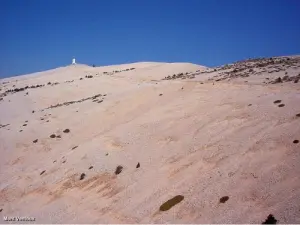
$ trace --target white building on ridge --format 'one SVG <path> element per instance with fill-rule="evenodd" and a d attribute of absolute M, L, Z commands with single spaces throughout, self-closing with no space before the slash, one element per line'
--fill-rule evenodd
<path fill-rule="evenodd" d="M 75 65 L 76 63 L 76 61 L 74 57 L 72 60 L 72 65 Z"/>

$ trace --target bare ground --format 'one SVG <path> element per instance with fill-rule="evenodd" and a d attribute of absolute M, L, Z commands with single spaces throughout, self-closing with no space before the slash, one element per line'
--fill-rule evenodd
<path fill-rule="evenodd" d="M 1 80 L 0 123 L 0 216 L 22 216 L 35 217 L 37 223 L 263 223 L 270 213 L 281 223 L 300 223 L 300 145 L 294 141 L 300 140 L 300 84 L 294 82 L 300 71 L 299 57 L 290 57 L 293 65 L 284 66 L 288 60 L 282 56 L 270 62 L 270 58 L 244 62 L 218 68 L 207 68 L 193 64 L 143 63 L 93 68 L 83 65 L 70 66 L 35 74 L 16 77 Z M 163 203 L 172 204 L 172 199 L 181 199 L 165 211 L 159 210 Z M 279 76 L 283 78 L 287 74 L 294 79 L 272 84 Z M 268 73 L 275 66 L 280 67 L 280 71 Z M 250 74 L 244 76 L 243 67 Z"/>

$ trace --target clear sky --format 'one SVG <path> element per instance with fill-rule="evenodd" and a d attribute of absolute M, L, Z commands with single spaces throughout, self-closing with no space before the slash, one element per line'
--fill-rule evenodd
<path fill-rule="evenodd" d="M 189 62 L 209 66 L 214 66 L 252 57 L 289 55 L 300 54 L 300 0 L 134 0 L 7 0 L 0 0 L 0 77 L 4 77 L 41 71 L 69 64 L 74 55 L 78 63 L 102 65 L 106 65 L 145 61 L 176 62 Z"/>

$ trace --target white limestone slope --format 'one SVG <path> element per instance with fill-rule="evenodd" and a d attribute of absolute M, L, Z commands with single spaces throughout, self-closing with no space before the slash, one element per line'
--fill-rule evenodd
<path fill-rule="evenodd" d="M 191 80 L 160 80 L 169 75 L 207 70 L 202 66 L 186 63 L 166 63 L 145 62 L 139 63 L 101 67 L 90 67 L 86 65 L 68 66 L 34 74 L 1 80 L 1 94 L 10 89 L 40 84 L 44 86 L 6 94 L 0 102 L 0 210 L 0 216 L 29 216 L 37 218 L 35 223 L 220 223 L 262 223 L 270 213 L 281 223 L 300 223 L 299 209 L 300 193 L 300 156 L 299 145 L 292 142 L 300 139 L 300 125 L 299 84 L 284 83 L 276 85 L 218 82 L 206 81 L 213 76 L 204 73 Z M 158 210 L 162 204 L 176 195 L 184 195 L 184 200 L 167 211 Z M 136 69 L 107 75 L 103 73 L 130 69 Z M 122 172 L 116 176 L 115 171 L 120 164 L 123 168 Z M 230 199 L 224 203 L 220 203 L 220 198 L 226 196 Z M 198 83 L 197 78 L 203 75 L 207 77 Z M 275 104 L 274 100 L 280 100 L 284 107 Z M 84 172 L 85 178 L 79 180 Z M 64 129 L 71 129 L 65 134 Z M 57 137 L 51 138 L 52 133 Z"/>

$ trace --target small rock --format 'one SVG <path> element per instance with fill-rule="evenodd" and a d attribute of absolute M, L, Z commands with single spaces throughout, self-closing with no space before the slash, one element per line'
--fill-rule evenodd
<path fill-rule="evenodd" d="M 273 83 L 275 84 L 278 83 L 282 83 L 282 81 L 281 77 L 279 77 L 275 79 Z"/>
<path fill-rule="evenodd" d="M 61 162 L 64 163 L 67 161 L 65 160 L 63 161 Z"/>
<path fill-rule="evenodd" d="M 36 113 L 35 112 L 33 109 L 32 113 Z"/>
<path fill-rule="evenodd" d="M 298 144 L 299 142 L 299 140 L 294 140 L 293 142 L 294 144 Z"/>
<path fill-rule="evenodd" d="M 0 211 L 1 212 L 4 210 L 1 208 Z"/>
<path fill-rule="evenodd" d="M 50 138 L 55 138 L 56 136 L 57 135 L 54 134 L 50 135 Z"/>
<path fill-rule="evenodd" d="M 136 166 L 136 168 L 140 168 L 140 164 L 139 162 Z"/>
<path fill-rule="evenodd" d="M 119 167 L 118 165 L 115 171 L 116 176 L 117 175 L 121 173 L 123 169 L 123 167 L 119 165 Z"/>
<path fill-rule="evenodd" d="M 23 126 L 27 126 L 27 124 L 23 124 Z"/>
<path fill-rule="evenodd" d="M 276 104 L 281 103 L 281 100 L 277 100 L 272 103 Z"/>
<path fill-rule="evenodd" d="M 278 107 L 284 107 L 285 105 L 286 104 L 282 104 L 278 105 Z"/>
<path fill-rule="evenodd" d="M 71 149 L 73 150 L 77 148 L 79 146 L 75 146 Z"/>
<path fill-rule="evenodd" d="M 53 163 L 56 163 L 56 160 L 54 160 Z"/>
<path fill-rule="evenodd" d="M 69 129 L 65 129 L 63 132 L 65 133 L 69 133 L 71 131 Z"/>
<path fill-rule="evenodd" d="M 85 178 L 86 174 L 84 173 L 82 173 L 80 177 L 80 180 L 83 180 Z"/>
<path fill-rule="evenodd" d="M 108 153 L 106 153 L 106 156 L 108 156 Z"/>
<path fill-rule="evenodd" d="M 220 203 L 224 203 L 229 200 L 229 197 L 228 196 L 225 196 L 221 197 L 219 201 Z"/>
<path fill-rule="evenodd" d="M 20 132 L 24 131 L 22 130 L 18 131 Z"/>
<path fill-rule="evenodd" d="M 46 171 L 47 170 L 43 170 L 40 174 L 41 175 L 45 173 Z"/>
<path fill-rule="evenodd" d="M 162 96 L 164 94 L 159 94 L 159 96 Z"/>
<path fill-rule="evenodd" d="M 56 138 L 61 138 L 61 135 L 57 135 Z"/>
<path fill-rule="evenodd" d="M 253 173 L 250 174 L 254 177 L 253 178 L 257 179 L 255 178 L 259 178 Z"/>
<path fill-rule="evenodd" d="M 230 177 L 232 177 L 234 174 L 234 172 L 229 172 L 228 175 Z"/>
<path fill-rule="evenodd" d="M 90 165 L 89 170 L 94 168 L 92 167 L 94 166 L 91 166 Z"/>
<path fill-rule="evenodd" d="M 289 78 L 289 76 L 284 76 L 282 79 L 283 81 L 287 81 Z"/>
<path fill-rule="evenodd" d="M 33 143 L 37 143 L 38 141 L 38 139 L 37 139 L 33 141 Z"/>

